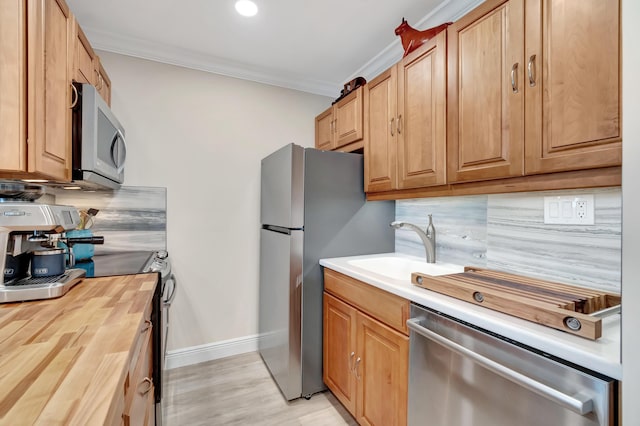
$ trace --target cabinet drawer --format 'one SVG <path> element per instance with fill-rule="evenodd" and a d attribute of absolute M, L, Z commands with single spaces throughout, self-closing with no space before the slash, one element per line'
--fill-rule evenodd
<path fill-rule="evenodd" d="M 406 323 L 409 313 L 409 301 L 405 299 L 387 292 L 334 271 L 325 268 L 324 277 L 324 287 L 326 291 L 352 305 L 389 326 L 397 330 L 408 336 L 408 330 Z"/>

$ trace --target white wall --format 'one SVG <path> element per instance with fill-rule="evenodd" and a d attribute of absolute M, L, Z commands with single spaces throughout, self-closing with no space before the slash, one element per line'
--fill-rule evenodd
<path fill-rule="evenodd" d="M 623 424 L 629 426 L 638 424 L 640 417 L 640 287 L 640 237 L 640 200 L 638 186 L 640 179 L 640 103 L 640 81 L 638 80 L 640 72 L 640 51 L 637 44 L 640 39 L 640 2 L 636 0 L 622 0 L 623 50 L 623 180 L 622 273 L 623 312 L 622 317 L 623 409 Z"/>
<path fill-rule="evenodd" d="M 257 316 L 259 235 L 260 159 L 287 143 L 314 146 L 314 116 L 329 106 L 332 99 L 105 52 L 99 52 L 112 81 L 112 108 L 126 128 L 128 148 L 125 185 L 167 187 L 167 245 L 180 286 L 171 313 L 170 350 L 207 344 L 257 334 Z"/>

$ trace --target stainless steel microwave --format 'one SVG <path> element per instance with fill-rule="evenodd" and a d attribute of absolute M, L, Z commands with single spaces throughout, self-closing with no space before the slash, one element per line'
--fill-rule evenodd
<path fill-rule="evenodd" d="M 76 104 L 73 109 L 72 136 L 72 144 L 73 148 L 72 161 L 73 166 L 72 177 L 75 183 L 90 189 L 118 189 L 124 181 L 124 170 L 126 155 L 125 130 L 96 89 L 91 84 L 74 84 L 78 96 Z"/>

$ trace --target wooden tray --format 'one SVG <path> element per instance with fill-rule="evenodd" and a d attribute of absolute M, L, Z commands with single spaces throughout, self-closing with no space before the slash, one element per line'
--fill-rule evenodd
<path fill-rule="evenodd" d="M 465 267 L 465 272 L 440 276 L 431 276 L 420 273 L 412 273 L 412 283 L 423 288 L 445 294 L 469 302 L 521 318 L 594 340 L 602 336 L 601 318 L 590 314 L 619 305 L 621 299 L 619 294 L 525 277 L 513 274 L 472 267 Z"/>

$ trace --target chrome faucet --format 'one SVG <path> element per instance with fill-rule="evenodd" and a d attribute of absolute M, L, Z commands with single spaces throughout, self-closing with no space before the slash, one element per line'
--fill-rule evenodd
<path fill-rule="evenodd" d="M 390 223 L 390 226 L 395 229 L 399 229 L 405 227 L 410 229 L 416 232 L 422 241 L 425 248 L 426 256 L 426 263 L 436 263 L 436 233 L 432 221 L 432 215 L 428 214 L 429 222 L 425 232 L 419 227 L 411 223 L 400 221 L 395 221 Z"/>

